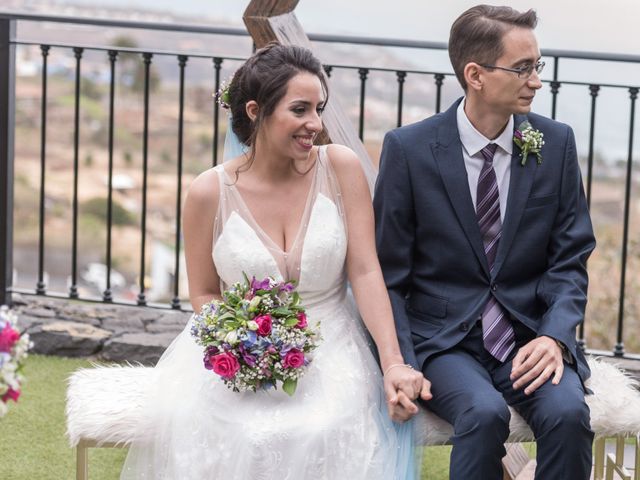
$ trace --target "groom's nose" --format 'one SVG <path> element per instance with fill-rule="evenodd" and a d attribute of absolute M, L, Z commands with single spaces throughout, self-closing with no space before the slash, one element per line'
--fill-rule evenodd
<path fill-rule="evenodd" d="M 540 77 L 536 70 L 534 69 L 531 74 L 527 81 L 527 85 L 532 89 L 536 90 L 541 88 L 542 87 L 542 83 L 541 82 Z"/>

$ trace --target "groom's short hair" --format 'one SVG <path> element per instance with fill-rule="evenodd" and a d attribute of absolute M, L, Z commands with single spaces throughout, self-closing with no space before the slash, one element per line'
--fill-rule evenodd
<path fill-rule="evenodd" d="M 537 24 L 537 13 L 532 9 L 522 13 L 508 6 L 477 5 L 462 13 L 454 22 L 451 29 L 448 47 L 449 55 L 454 71 L 462 87 L 466 92 L 467 86 L 464 76 L 464 68 L 470 62 L 475 62 L 479 64 L 493 64 L 504 52 L 502 41 L 503 35 L 513 27 L 520 27 L 534 29 Z"/>

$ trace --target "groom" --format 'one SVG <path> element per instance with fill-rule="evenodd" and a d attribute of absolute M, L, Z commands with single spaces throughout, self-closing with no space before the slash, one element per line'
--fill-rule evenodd
<path fill-rule="evenodd" d="M 531 103 L 541 84 L 539 75 L 544 66 L 534 33 L 537 17 L 534 10 L 521 13 L 510 8 L 481 5 L 467 10 L 452 25 L 448 54 L 466 95 L 445 112 L 386 134 L 374 200 L 378 252 L 391 301 L 404 358 L 430 380 L 433 397 L 425 405 L 454 426 L 450 470 L 451 479 L 502 479 L 501 459 L 509 432 L 509 404 L 529 423 L 537 440 L 537 480 L 578 480 L 590 478 L 592 434 L 584 384 L 590 372 L 575 339 L 575 327 L 583 321 L 588 281 L 585 263 L 596 244 L 581 182 L 573 132 L 569 126 L 529 112 Z"/>

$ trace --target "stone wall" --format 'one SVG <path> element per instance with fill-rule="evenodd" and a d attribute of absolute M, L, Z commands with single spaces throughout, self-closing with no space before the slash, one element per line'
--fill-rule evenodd
<path fill-rule="evenodd" d="M 13 308 L 18 315 L 18 325 L 21 331 L 28 332 L 33 343 L 32 353 L 73 357 L 86 357 L 98 360 L 121 362 L 141 363 L 145 365 L 154 365 L 162 353 L 187 323 L 192 312 L 186 312 L 144 307 L 124 306 L 14 294 L 13 299 L 14 303 Z"/>
<path fill-rule="evenodd" d="M 102 361 L 128 362 L 154 365 L 171 342 L 187 323 L 191 313 L 157 308 L 113 305 L 36 296 L 13 294 L 14 310 L 18 313 L 20 330 L 28 332 L 34 344 L 32 353 L 73 357 L 86 357 Z M 640 360 L 602 357 L 606 360 L 622 368 L 640 381 Z"/>

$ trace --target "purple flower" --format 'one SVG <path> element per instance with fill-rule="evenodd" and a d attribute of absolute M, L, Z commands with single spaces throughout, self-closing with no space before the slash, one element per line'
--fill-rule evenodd
<path fill-rule="evenodd" d="M 268 277 L 262 280 L 263 281 L 258 281 L 254 276 L 251 281 L 251 288 L 253 291 L 262 290 L 269 290 L 270 288 L 270 280 Z"/>
<path fill-rule="evenodd" d="M 280 290 L 289 293 L 293 291 L 295 287 L 294 286 L 292 283 L 284 283 L 280 288 Z"/>
<path fill-rule="evenodd" d="M 210 362 L 211 358 L 217 354 L 219 353 L 219 349 L 217 347 L 213 346 L 209 346 L 206 350 L 203 360 L 204 366 L 207 370 L 212 370 L 212 366 Z"/>
<path fill-rule="evenodd" d="M 240 344 L 239 347 L 240 352 L 242 357 L 244 361 L 248 366 L 253 367 L 255 366 L 257 360 L 256 357 L 247 352 L 247 351 L 243 344 Z"/>
<path fill-rule="evenodd" d="M 290 350 L 294 348 L 294 346 L 289 344 L 284 344 L 280 349 L 279 353 L 281 357 L 282 358 L 283 358 L 288 354 Z"/>
<path fill-rule="evenodd" d="M 519 139 L 522 139 L 522 132 L 518 129 L 516 129 L 514 133 L 514 136 Z"/>

